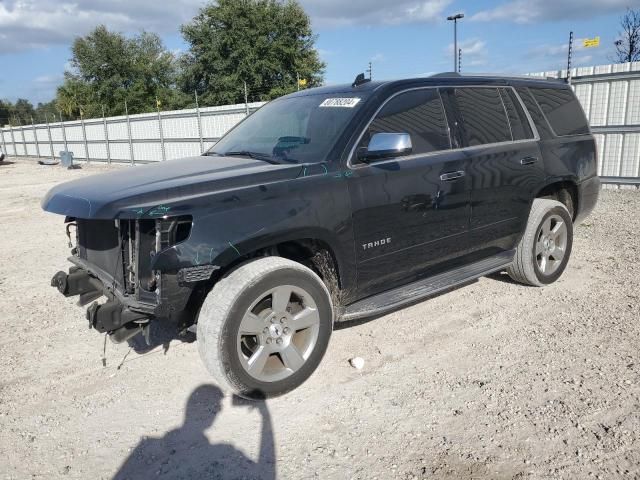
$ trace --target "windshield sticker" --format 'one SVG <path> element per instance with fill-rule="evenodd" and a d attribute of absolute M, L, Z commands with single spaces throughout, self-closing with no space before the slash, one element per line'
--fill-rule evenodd
<path fill-rule="evenodd" d="M 332 107 L 353 108 L 358 104 L 361 99 L 359 98 L 326 98 L 320 105 L 320 107 Z"/>

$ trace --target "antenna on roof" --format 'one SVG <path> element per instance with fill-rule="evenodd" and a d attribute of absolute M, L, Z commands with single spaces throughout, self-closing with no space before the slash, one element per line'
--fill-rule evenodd
<path fill-rule="evenodd" d="M 356 77 L 353 83 L 352 82 L 352 87 L 356 87 L 360 85 L 371 81 L 371 79 L 369 78 L 365 78 L 365 73 L 361 73 L 356 76 Z"/>

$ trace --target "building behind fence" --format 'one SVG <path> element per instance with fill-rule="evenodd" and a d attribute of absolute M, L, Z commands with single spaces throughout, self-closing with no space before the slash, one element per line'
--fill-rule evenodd
<path fill-rule="evenodd" d="M 72 151 L 75 159 L 95 161 L 143 163 L 197 155 L 212 145 L 228 130 L 249 113 L 260 107 L 263 103 L 252 103 L 151 113 L 106 118 L 0 128 L 0 140 L 3 151 L 10 156 L 59 157 L 60 152 L 66 150 Z M 599 154 L 599 174 L 609 183 L 639 185 L 640 181 L 640 62 L 576 68 L 572 70 L 572 84 L 589 120 L 598 144 Z M 567 77 L 566 70 L 540 73 L 533 75 L 560 78 Z"/>

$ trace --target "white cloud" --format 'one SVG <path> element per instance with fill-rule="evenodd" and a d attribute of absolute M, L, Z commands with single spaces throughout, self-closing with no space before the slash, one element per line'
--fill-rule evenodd
<path fill-rule="evenodd" d="M 461 62 L 462 70 L 469 66 L 482 66 L 488 64 L 489 53 L 485 41 L 477 38 L 473 38 L 467 39 L 458 42 L 458 49 L 462 49 L 462 60 Z M 454 50 L 454 44 L 450 43 L 446 49 L 446 56 L 448 59 L 452 57 Z"/>
<path fill-rule="evenodd" d="M 86 34 L 98 24 L 104 24 L 111 29 L 128 33 L 146 30 L 161 34 L 178 32 L 180 25 L 192 19 L 204 4 L 205 0 L 172 0 L 168 1 L 130 0 L 0 0 L 0 54 L 50 46 L 69 44 L 74 37 Z M 301 0 L 302 5 L 310 16 L 314 26 L 373 25 L 391 25 L 434 21 L 444 16 L 444 10 L 454 0 L 396 0 L 392 6 L 385 0 L 352 0 L 348 2 L 341 0 Z"/>
<path fill-rule="evenodd" d="M 431 22 L 443 17 L 445 8 L 451 4 L 453 0 L 396 0 L 391 6 L 388 0 L 353 0 L 346 2 L 342 0 L 300 0 L 302 5 L 311 18 L 315 26 L 323 26 L 368 25 L 394 25 L 408 23 L 414 23 Z"/>
<path fill-rule="evenodd" d="M 492 9 L 481 11 L 471 16 L 471 20 L 478 21 L 509 21 L 523 24 L 544 21 L 568 20 L 582 18 L 591 18 L 606 13 L 623 11 L 630 4 L 630 0 L 512 0 Z"/>
<path fill-rule="evenodd" d="M 61 1 L 53 0 L 0 0 L 0 53 L 45 47 L 57 44 L 67 44 L 76 36 L 85 34 L 97 25 L 102 23 L 115 30 L 126 32 L 146 30 L 160 33 L 177 32 L 180 24 L 192 18 L 197 12 L 202 3 L 200 0 L 185 0 L 161 2 L 154 2 L 142 0 L 112 0 L 108 1 L 92 0 Z"/>

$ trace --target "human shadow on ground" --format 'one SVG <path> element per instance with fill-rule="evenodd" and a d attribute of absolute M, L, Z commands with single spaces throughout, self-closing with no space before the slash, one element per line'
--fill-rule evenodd
<path fill-rule="evenodd" d="M 259 457 L 255 462 L 228 443 L 210 444 L 203 431 L 210 428 L 222 408 L 223 393 L 216 386 L 205 384 L 196 388 L 189 397 L 185 410 L 185 418 L 182 426 L 166 433 L 162 438 L 143 437 L 115 475 L 114 480 L 128 480 L 152 478 L 171 479 L 245 479 L 275 480 L 276 475 L 276 467 L 273 434 L 270 414 L 264 401 L 246 401 L 237 397 L 233 397 L 233 407 L 257 409 L 262 419 Z M 238 431 L 236 435 L 252 435 L 250 431 Z"/>

